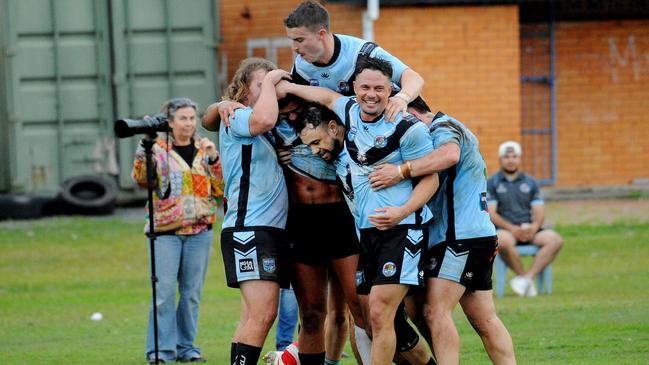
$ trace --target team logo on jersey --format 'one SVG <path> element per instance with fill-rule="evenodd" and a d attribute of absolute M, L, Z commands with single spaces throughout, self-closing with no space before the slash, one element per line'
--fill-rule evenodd
<path fill-rule="evenodd" d="M 239 271 L 242 272 L 251 272 L 255 270 L 254 268 L 254 264 L 253 259 L 249 258 L 245 258 L 247 259 L 243 259 L 239 260 Z"/>
<path fill-rule="evenodd" d="M 312 86 L 319 86 L 319 81 L 316 79 L 309 79 L 309 85 Z"/>
<path fill-rule="evenodd" d="M 357 160 L 361 163 L 365 163 L 367 159 L 366 155 L 360 152 L 358 152 L 357 156 Z"/>
<path fill-rule="evenodd" d="M 471 280 L 473 277 L 473 273 L 471 272 L 466 272 L 464 276 L 465 276 L 466 279 Z"/>
<path fill-rule="evenodd" d="M 336 90 L 340 93 L 344 93 L 342 94 L 349 92 L 350 90 L 349 84 L 344 80 L 339 80 L 338 83 L 338 90 Z"/>
<path fill-rule="evenodd" d="M 276 269 L 276 267 L 275 258 L 269 257 L 271 258 L 263 258 L 262 262 L 264 271 L 268 272 L 269 273 L 274 273 Z"/>
<path fill-rule="evenodd" d="M 363 271 L 356 271 L 356 284 L 357 286 L 361 285 L 364 281 L 364 278 Z"/>
<path fill-rule="evenodd" d="M 531 189 L 531 187 L 526 183 L 522 183 L 519 188 L 521 192 L 526 194 L 530 193 Z"/>
<path fill-rule="evenodd" d="M 507 189 L 505 185 L 503 184 L 499 184 L 496 190 L 497 193 L 502 194 L 506 193 L 507 191 Z"/>
<path fill-rule="evenodd" d="M 357 132 L 357 128 L 355 126 L 351 126 L 350 129 L 350 130 L 347 135 L 347 139 L 350 141 L 353 141 L 355 136 Z"/>
<path fill-rule="evenodd" d="M 322 78 L 327 79 L 331 76 L 327 73 L 325 72 L 324 71 L 321 75 Z"/>
<path fill-rule="evenodd" d="M 483 211 L 488 212 L 487 193 L 485 192 L 483 192 L 479 194 L 480 200 L 480 209 Z"/>
<path fill-rule="evenodd" d="M 382 148 L 386 146 L 387 142 L 387 137 L 383 136 L 376 136 L 375 140 L 374 145 L 376 148 Z"/>
<path fill-rule="evenodd" d="M 383 265 L 382 272 L 385 277 L 391 277 L 396 273 L 397 269 L 396 264 L 392 262 L 387 262 Z"/>

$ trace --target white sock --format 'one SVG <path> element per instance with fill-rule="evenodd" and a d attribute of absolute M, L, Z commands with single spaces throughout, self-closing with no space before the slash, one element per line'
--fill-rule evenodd
<path fill-rule="evenodd" d="M 371 340 L 366 333 L 364 329 L 360 327 L 355 325 L 354 328 L 355 335 L 357 348 L 362 361 L 364 365 L 371 365 Z"/>

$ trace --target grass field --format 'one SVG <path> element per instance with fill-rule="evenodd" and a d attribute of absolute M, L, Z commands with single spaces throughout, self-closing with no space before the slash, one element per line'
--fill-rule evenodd
<path fill-rule="evenodd" d="M 0 364 L 144 364 L 144 340 L 150 293 L 149 266 L 146 243 L 140 219 L 130 223 L 118 218 L 109 219 L 66 217 L 27 222 L 2 222 L 0 226 Z M 592 226 L 582 225 L 557 226 L 567 243 L 554 267 L 554 295 L 535 298 L 517 298 L 509 290 L 505 297 L 496 301 L 499 314 L 513 336 L 519 364 L 649 364 L 649 223 L 617 223 Z M 214 246 L 201 308 L 200 331 L 197 342 L 212 364 L 228 364 L 230 339 L 238 319 L 238 291 L 226 288 L 219 246 L 217 241 Z M 455 316 L 462 337 L 462 364 L 489 364 L 480 342 L 459 310 Z M 94 311 L 103 313 L 104 319 L 98 322 L 88 319 Z M 269 350 L 274 342 L 271 335 L 265 344 Z M 342 363 L 353 364 L 349 358 Z"/>

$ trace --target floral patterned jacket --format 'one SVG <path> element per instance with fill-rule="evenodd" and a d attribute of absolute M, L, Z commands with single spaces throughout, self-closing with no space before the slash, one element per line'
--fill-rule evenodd
<path fill-rule="evenodd" d="M 166 232 L 173 231 L 179 235 L 185 235 L 196 234 L 206 230 L 216 220 L 217 198 L 223 197 L 223 179 L 220 159 L 210 165 L 208 157 L 198 144 L 195 145 L 197 150 L 192 166 L 188 166 L 184 159 L 170 147 L 164 139 L 158 139 L 153 147 L 153 161 L 157 182 L 153 196 L 155 232 Z M 136 151 L 132 174 L 134 180 L 140 187 L 147 188 L 146 163 L 144 149 L 140 144 Z M 147 218 L 144 232 L 149 232 L 148 207 L 147 208 Z"/>

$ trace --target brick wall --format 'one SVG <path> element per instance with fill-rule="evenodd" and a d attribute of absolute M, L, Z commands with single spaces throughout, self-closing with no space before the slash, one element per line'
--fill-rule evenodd
<path fill-rule="evenodd" d="M 470 7 L 415 7 L 381 8 L 380 18 L 375 24 L 375 41 L 421 74 L 427 82 L 423 94 L 433 111 L 440 110 L 455 117 L 467 125 L 479 138 L 481 151 L 487 163 L 489 175 L 497 170 L 497 147 L 503 140 L 520 138 L 520 133 L 519 24 L 517 6 L 474 6 Z"/>
<path fill-rule="evenodd" d="M 649 21 L 645 20 L 630 21 L 608 21 L 558 24 L 556 29 L 557 71 L 557 81 L 558 186 L 622 185 L 631 183 L 636 179 L 649 178 L 649 70 Z"/>

